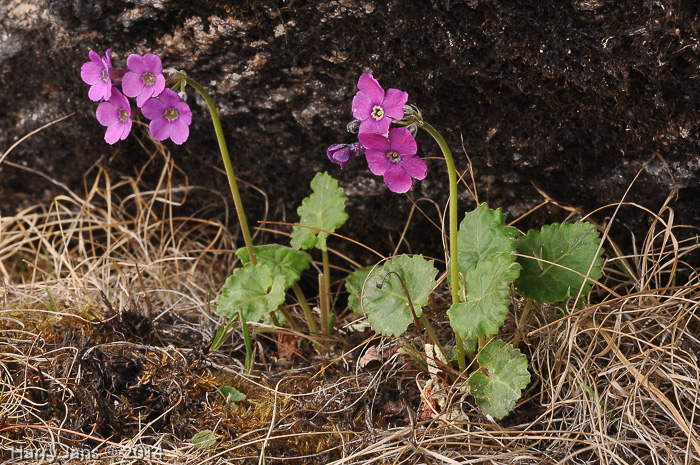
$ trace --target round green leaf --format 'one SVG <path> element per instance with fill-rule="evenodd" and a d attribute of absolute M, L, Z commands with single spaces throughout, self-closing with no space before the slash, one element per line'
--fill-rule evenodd
<path fill-rule="evenodd" d="M 469 337 L 476 338 L 496 334 L 503 323 L 509 311 L 509 303 L 510 285 L 519 275 L 520 265 L 516 263 L 514 254 L 502 253 L 478 261 L 475 268 L 469 270 L 466 274 L 467 302 L 453 304 L 448 311 L 451 326 L 462 338 Z"/>
<path fill-rule="evenodd" d="M 529 231 L 527 235 L 517 241 L 517 250 L 520 255 L 517 260 L 522 266 L 518 287 L 522 294 L 538 303 L 547 302 L 552 304 L 576 296 L 581 289 L 581 296 L 587 295 L 592 287 L 592 281 L 598 280 L 602 275 L 602 248 L 599 252 L 600 239 L 594 224 L 583 222 L 546 225 L 539 231 Z M 585 279 L 586 273 L 590 279 Z"/>
<path fill-rule="evenodd" d="M 285 279 L 285 284 L 284 289 L 286 290 L 293 286 L 299 279 L 303 271 L 309 268 L 311 257 L 308 253 L 288 247 L 277 244 L 267 244 L 269 245 L 254 246 L 255 254 L 258 262 L 268 266 L 273 276 L 283 275 Z M 245 266 L 250 265 L 250 258 L 247 248 L 240 248 L 235 252 Z"/>
<path fill-rule="evenodd" d="M 345 287 L 348 293 L 348 305 L 353 312 L 357 314 L 363 314 L 361 303 L 361 299 L 362 289 L 366 279 L 373 267 L 369 266 L 367 267 L 359 268 L 346 278 Z"/>
<path fill-rule="evenodd" d="M 458 235 L 458 263 L 460 272 L 464 274 L 475 267 L 480 260 L 502 253 L 511 253 L 515 251 L 515 243 L 513 239 L 517 234 L 516 229 L 505 225 L 505 217 L 500 208 L 495 210 L 489 209 L 486 203 L 482 203 L 474 210 L 465 214 L 465 218 L 460 224 Z"/>
<path fill-rule="evenodd" d="M 420 255 L 412 256 L 402 255 L 393 258 L 382 266 L 373 269 L 366 280 L 362 294 L 362 307 L 367 316 L 373 331 L 386 335 L 399 335 L 406 331 L 407 327 L 413 320 L 409 299 L 397 274 L 403 279 L 417 317 L 422 314 L 422 306 L 427 305 L 429 296 L 436 284 L 437 269 L 433 265 L 434 261 L 425 259 Z"/>
<path fill-rule="evenodd" d="M 516 348 L 500 340 L 494 340 L 487 344 L 477 357 L 477 361 L 481 367 L 480 371 L 474 373 L 469 380 L 470 393 L 474 396 L 477 404 L 483 412 L 497 419 L 501 419 L 511 412 L 520 398 L 522 390 L 530 383 L 530 374 L 527 369 L 528 365 L 527 358 Z"/>
<path fill-rule="evenodd" d="M 317 230 L 319 229 L 331 232 L 343 225 L 348 217 L 344 209 L 347 198 L 342 188 L 338 186 L 338 182 L 325 172 L 317 174 L 311 182 L 312 194 L 304 199 L 301 206 L 296 210 L 300 217 L 299 224 L 310 227 L 308 228 L 294 226 L 291 236 L 291 245 L 296 249 L 308 249 L 314 246 L 323 251 L 327 251 L 326 240 L 328 233 Z"/>
<path fill-rule="evenodd" d="M 282 275 L 273 276 L 268 266 L 262 263 L 237 269 L 227 279 L 217 299 L 217 314 L 234 320 L 238 318 L 238 310 L 241 310 L 247 322 L 256 322 L 277 308 L 285 299 L 284 285 L 286 278 Z"/>

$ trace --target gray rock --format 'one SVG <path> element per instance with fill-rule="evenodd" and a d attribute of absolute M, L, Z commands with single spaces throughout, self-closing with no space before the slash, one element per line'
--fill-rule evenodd
<path fill-rule="evenodd" d="M 450 143 L 460 170 L 468 166 L 465 148 L 474 166 L 480 201 L 503 207 L 512 221 L 543 201 L 537 187 L 555 200 L 579 207 L 583 213 L 619 201 L 638 172 L 640 176 L 626 199 L 656 210 L 677 187 L 676 223 L 700 224 L 700 153 L 698 145 L 698 7 L 693 2 L 657 1 L 590 2 L 528 2 L 436 0 L 239 1 L 141 0 L 127 1 L 61 0 L 3 0 L 0 7 L 0 150 L 5 150 L 23 135 L 72 111 L 74 116 L 26 140 L 6 161 L 35 169 L 81 192 L 87 170 L 99 161 L 115 175 L 135 173 L 149 160 L 137 141 L 145 136 L 137 128 L 129 139 L 110 147 L 102 139 L 104 130 L 93 117 L 96 105 L 87 98 L 87 88 L 78 74 L 90 48 L 101 54 L 110 47 L 115 66 L 124 67 L 128 54 L 156 53 L 166 66 L 181 69 L 210 90 L 219 109 L 238 176 L 267 192 L 275 219 L 295 220 L 295 208 L 308 192 L 308 183 L 318 170 L 328 170 L 348 190 L 352 220 L 343 232 L 370 241 L 387 253 L 399 236 L 412 204 L 403 196 L 393 195 L 360 159 L 343 171 L 326 160 L 325 149 L 329 144 L 354 141 L 345 130 L 358 76 L 369 71 L 385 86 L 408 91 L 410 99 Z M 221 166 L 211 122 L 202 99 L 190 94 L 194 115 L 190 141 L 181 147 L 168 143 L 174 160 L 188 174 L 188 182 L 228 192 L 225 176 L 213 168 Z M 5 215 L 60 191 L 60 186 L 5 162 L 0 167 L 0 207 Z M 447 192 L 446 174 L 436 146 L 426 133 L 418 133 L 419 152 L 429 158 L 429 176 L 409 193 L 413 199 L 427 197 L 444 205 Z M 649 225 L 639 210 L 628 208 L 619 213 L 624 227 L 615 228 L 625 237 L 628 226 L 641 238 Z M 418 219 L 409 237 L 438 251 L 439 237 L 427 221 Z M 567 212 L 550 205 L 530 216 L 520 226 L 534 226 L 565 218 Z M 252 223 L 263 215 L 261 197 L 252 189 L 242 189 Z M 184 210 L 191 212 L 218 200 L 217 196 L 197 193 Z M 464 190 L 459 208 L 473 208 L 474 201 Z M 221 202 L 205 214 L 223 217 Z M 418 204 L 435 219 L 435 208 L 424 202 Z M 608 208 L 596 217 L 601 222 L 613 212 Z"/>

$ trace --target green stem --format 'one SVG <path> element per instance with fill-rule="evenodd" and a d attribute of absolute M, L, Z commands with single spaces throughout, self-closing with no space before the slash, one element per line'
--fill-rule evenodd
<path fill-rule="evenodd" d="M 526 324 L 529 317 L 529 314 L 532 308 L 534 301 L 531 299 L 527 299 L 523 312 L 519 320 L 517 327 L 517 332 L 512 342 L 513 347 L 517 348 L 520 342 L 521 337 L 521 333 L 522 327 Z"/>
<path fill-rule="evenodd" d="M 295 295 L 299 301 L 304 313 L 310 331 L 313 335 L 318 334 L 318 328 L 314 319 L 313 314 L 303 292 L 298 283 L 294 283 L 293 290 Z"/>
<path fill-rule="evenodd" d="M 327 250 L 322 250 L 323 273 L 324 301 L 321 308 L 325 308 L 325 315 L 321 315 L 323 319 L 322 326 L 326 334 L 330 335 L 331 331 L 329 318 L 330 314 L 330 269 L 329 258 Z"/>
<path fill-rule="evenodd" d="M 296 323 L 291 315 L 282 304 L 278 309 L 282 314 L 285 318 L 291 329 L 298 331 L 299 329 L 297 323 Z"/>
<path fill-rule="evenodd" d="M 238 313 L 244 339 L 244 343 L 246 351 L 245 358 L 245 369 L 246 373 L 250 374 L 252 367 L 252 363 L 253 351 L 252 344 L 248 327 L 247 322 L 241 310 L 239 308 Z"/>
<path fill-rule="evenodd" d="M 445 361 L 448 361 L 448 354 L 440 343 L 438 338 L 432 326 L 426 316 L 422 313 L 419 319 L 422 325 L 426 330 L 428 334 L 443 356 Z"/>
<path fill-rule="evenodd" d="M 327 296 L 327 291 L 325 285 L 325 278 L 323 273 L 318 274 L 319 301 L 321 316 L 321 329 L 324 336 L 329 334 L 328 327 L 328 322 L 329 310 L 327 306 L 328 297 Z M 324 346 L 326 341 L 324 339 Z"/>
<path fill-rule="evenodd" d="M 237 185 L 233 168 L 225 140 L 220 120 L 214 102 L 210 95 L 204 88 L 191 78 L 187 77 L 186 82 L 201 94 L 205 101 L 211 114 L 219 147 L 223 160 L 240 226 L 251 263 L 255 265 L 257 261 L 253 245 L 252 239 L 247 222 L 240 195 Z"/>
<path fill-rule="evenodd" d="M 436 129 L 429 124 L 423 121 L 420 126 L 430 134 L 438 144 L 444 156 L 447 166 L 449 185 L 449 251 L 450 258 L 449 263 L 449 279 L 452 301 L 453 305 L 459 302 L 459 283 L 458 254 L 458 245 L 457 241 L 458 231 L 458 203 L 457 174 L 452 154 L 443 137 L 438 133 Z M 464 347 L 461 338 L 457 335 L 456 340 L 456 344 L 458 352 L 458 360 L 460 371 L 466 370 L 466 363 Z"/>

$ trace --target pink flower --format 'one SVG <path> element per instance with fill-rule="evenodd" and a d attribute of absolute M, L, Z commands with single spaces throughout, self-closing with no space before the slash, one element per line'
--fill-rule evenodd
<path fill-rule="evenodd" d="M 403 107 L 409 98 L 407 93 L 397 89 L 389 89 L 385 92 L 376 79 L 370 74 L 360 75 L 357 86 L 359 91 L 353 99 L 352 106 L 353 117 L 361 122 L 359 130 L 360 134 L 364 133 L 379 134 L 386 134 L 391 123 L 391 119 L 401 120 L 404 116 Z"/>
<path fill-rule="evenodd" d="M 112 66 L 110 55 L 112 49 L 107 49 L 103 59 L 95 52 L 90 50 L 89 55 L 90 61 L 83 64 L 81 68 L 81 77 L 83 81 L 91 86 L 88 94 L 91 101 L 109 100 L 111 97 L 112 83 L 110 73 Z"/>
<path fill-rule="evenodd" d="M 162 62 L 158 56 L 149 53 L 143 56 L 132 54 L 127 58 L 127 66 L 129 70 L 124 76 L 122 82 L 122 88 L 125 95 L 129 97 L 136 97 L 138 108 L 142 107 L 149 98 L 156 97 L 162 92 L 165 87 L 165 78 L 162 72 Z"/>
<path fill-rule="evenodd" d="M 99 104 L 95 114 L 100 124 L 107 127 L 105 135 L 105 141 L 110 144 L 114 144 L 119 140 L 124 140 L 130 132 L 132 126 L 131 111 L 130 105 L 128 99 L 116 88 L 112 88 L 109 100 Z"/>
<path fill-rule="evenodd" d="M 160 141 L 170 138 L 175 144 L 179 145 L 186 141 L 189 135 L 189 126 L 192 120 L 192 114 L 190 108 L 173 89 L 166 88 L 160 94 L 158 98 L 152 98 L 147 101 L 141 109 L 144 116 L 151 120 L 149 128 L 154 139 Z"/>
<path fill-rule="evenodd" d="M 388 137 L 378 134 L 360 133 L 358 137 L 366 149 L 365 154 L 370 170 L 376 175 L 381 175 L 388 188 L 394 193 L 405 193 L 412 187 L 412 179 L 423 180 L 427 174 L 427 166 L 424 160 L 415 155 L 417 151 L 417 143 L 407 128 L 395 128 L 388 131 Z"/>

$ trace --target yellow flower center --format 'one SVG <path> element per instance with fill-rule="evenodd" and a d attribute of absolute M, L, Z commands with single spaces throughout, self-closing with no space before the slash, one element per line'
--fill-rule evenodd
<path fill-rule="evenodd" d="M 387 153 L 387 156 L 391 162 L 396 163 L 397 163 L 401 160 L 401 156 L 395 151 L 391 151 Z"/>
<path fill-rule="evenodd" d="M 171 122 L 177 119 L 178 119 L 178 113 L 176 109 L 174 108 L 169 108 L 164 112 L 164 117 L 170 121 Z"/>
<path fill-rule="evenodd" d="M 126 122 L 128 119 L 128 115 L 125 109 L 121 108 L 119 110 L 119 118 L 122 122 Z"/>
<path fill-rule="evenodd" d="M 110 78 L 109 77 L 108 71 L 107 69 L 103 69 L 102 72 L 102 79 L 104 82 L 108 82 Z"/>
<path fill-rule="evenodd" d="M 153 85 L 155 80 L 155 76 L 152 74 L 147 72 L 142 75 L 143 84 L 148 86 Z"/>
<path fill-rule="evenodd" d="M 375 119 L 377 121 L 381 120 L 384 116 L 384 108 L 379 105 L 375 105 L 372 110 L 371 117 Z"/>

